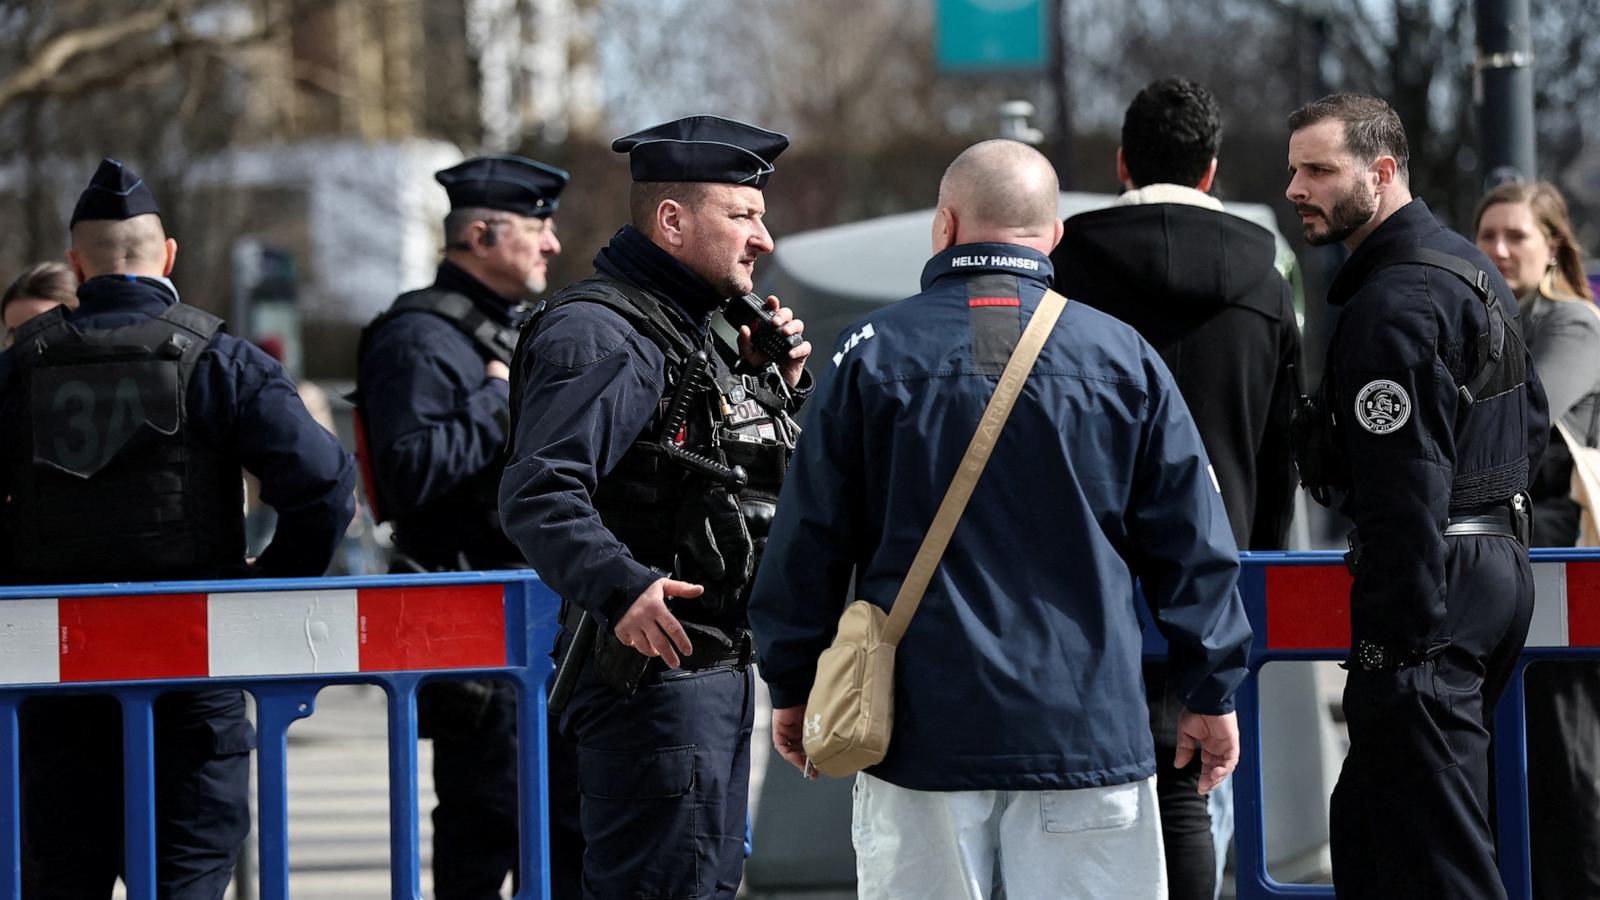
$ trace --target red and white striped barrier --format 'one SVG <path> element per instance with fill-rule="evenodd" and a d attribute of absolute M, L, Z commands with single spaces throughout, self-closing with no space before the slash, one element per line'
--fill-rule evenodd
<path fill-rule="evenodd" d="M 1350 641 L 1349 596 L 1352 578 L 1343 566 L 1268 565 L 1265 569 L 1267 626 L 1266 640 L 1267 650 L 1314 650 L 1348 647 Z M 1600 647 L 1600 562 L 1538 562 L 1533 565 L 1535 580 L 1535 609 L 1527 644 L 1528 648 Z"/>
<path fill-rule="evenodd" d="M 379 672 L 497 667 L 507 665 L 504 585 L 488 584 L 192 594 L 108 595 L 0 601 L 0 685 L 361 672 Z"/>

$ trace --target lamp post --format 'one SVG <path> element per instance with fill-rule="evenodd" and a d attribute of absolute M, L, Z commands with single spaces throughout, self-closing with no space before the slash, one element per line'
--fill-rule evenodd
<path fill-rule="evenodd" d="M 1477 54 L 1474 65 L 1474 99 L 1478 109 L 1480 159 L 1484 190 L 1504 182 L 1533 179 L 1536 173 L 1533 74 L 1533 57 L 1529 20 L 1529 0 L 1478 0 L 1476 7 Z"/>

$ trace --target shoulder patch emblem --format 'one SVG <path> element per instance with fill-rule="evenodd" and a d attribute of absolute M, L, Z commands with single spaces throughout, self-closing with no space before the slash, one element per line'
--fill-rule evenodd
<path fill-rule="evenodd" d="M 1412 404 L 1405 390 L 1396 382 L 1388 380 L 1375 380 L 1364 386 L 1358 393 L 1355 404 L 1356 419 L 1364 429 L 1375 434 L 1388 434 L 1400 428 L 1409 418 Z"/>

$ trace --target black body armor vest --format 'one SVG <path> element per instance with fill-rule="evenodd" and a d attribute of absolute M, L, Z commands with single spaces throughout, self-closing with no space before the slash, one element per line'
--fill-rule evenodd
<path fill-rule="evenodd" d="M 675 601 L 674 612 L 689 621 L 728 626 L 740 623 L 799 428 L 788 415 L 788 387 L 773 367 L 762 374 L 736 374 L 737 353 L 713 332 L 697 343 L 675 326 L 658 302 L 626 282 L 596 275 L 552 296 L 524 330 L 511 371 L 521 374 L 527 340 L 544 314 L 571 301 L 597 303 L 617 313 L 664 354 L 667 388 L 657 412 L 612 471 L 600 473 L 593 501 L 602 522 L 640 563 L 707 588 L 699 599 Z M 521 384 L 518 378 L 511 393 L 513 419 L 521 409 Z"/>
<path fill-rule="evenodd" d="M 490 463 L 443 496 L 398 517 L 380 495 L 374 460 L 367 458 L 370 442 L 363 432 L 358 448 L 363 478 L 378 521 L 394 519 L 396 545 L 410 558 L 431 569 L 520 567 L 521 555 L 501 531 L 498 513 L 498 487 L 505 460 L 504 448 Z M 390 309 L 372 321 L 361 333 L 357 359 L 363 358 L 370 335 L 396 315 L 418 310 L 441 317 L 470 339 L 485 361 L 494 360 L 509 364 L 516 345 L 517 331 L 486 316 L 469 298 L 454 292 L 430 287 L 400 295 Z M 365 432 L 365 414 L 359 393 L 352 398 L 356 404 L 361 430 Z"/>
<path fill-rule="evenodd" d="M 1467 284 L 1484 305 L 1488 324 L 1468 350 L 1467 379 L 1458 389 L 1458 458 L 1449 507 L 1455 511 L 1497 504 L 1528 488 L 1529 475 L 1527 455 L 1518 449 L 1485 458 L 1468 450 L 1491 451 L 1495 448 L 1520 448 L 1519 432 L 1500 433 L 1508 420 L 1521 428 L 1522 415 L 1495 415 L 1502 407 L 1519 410 L 1526 401 L 1527 359 L 1517 319 L 1507 315 L 1486 273 L 1460 257 L 1420 247 L 1411 247 L 1381 259 L 1373 271 L 1401 264 L 1420 264 L 1449 273 Z M 1325 378 L 1315 398 L 1303 400 L 1290 428 L 1302 482 L 1320 504 L 1329 505 L 1329 488 L 1348 489 L 1350 482 L 1349 462 L 1334 436 L 1333 411 L 1349 409 L 1348 398 L 1338 397 Z"/>
<path fill-rule="evenodd" d="M 5 448 L 13 492 L 6 507 L 16 573 L 29 581 L 54 583 L 211 577 L 244 563 L 242 479 L 238 460 L 196 441 L 188 420 L 187 391 L 197 360 L 224 324 L 220 319 L 179 303 L 154 319 L 107 331 L 82 331 L 67 321 L 59 308 L 41 315 L 22 329 L 14 352 L 26 417 Z"/>

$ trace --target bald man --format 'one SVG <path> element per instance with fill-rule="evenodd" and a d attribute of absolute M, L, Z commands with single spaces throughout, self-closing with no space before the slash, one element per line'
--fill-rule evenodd
<path fill-rule="evenodd" d="M 354 463 L 329 433 L 310 417 L 281 366 L 252 344 L 221 332 L 221 320 L 180 302 L 170 275 L 177 251 L 148 187 L 120 161 L 104 161 L 72 213 L 70 263 L 81 282 L 76 310 L 57 307 L 18 326 L 9 369 L 0 374 L 0 494 L 8 498 L 0 517 L 0 564 L 8 584 L 49 584 L 321 575 L 353 513 Z M 22 896 L 26 898 L 108 898 L 123 872 L 121 714 L 117 700 L 102 695 L 38 698 L 21 708 Z M 182 900 L 220 900 L 249 829 L 248 771 L 255 738 L 241 690 L 169 691 L 154 704 L 156 850 L 154 885 L 129 884 L 130 894 Z M 262 498 L 280 515 L 276 538 L 253 562 L 245 559 L 240 467 L 260 478 Z M 14 882 L 0 878 L 0 892 L 12 897 Z"/>
<path fill-rule="evenodd" d="M 1251 633 L 1236 589 L 1237 554 L 1221 498 L 1190 414 L 1161 358 L 1131 327 L 1085 306 L 1069 302 L 1040 353 L 897 653 L 894 735 L 885 760 L 857 776 L 853 830 L 862 898 L 955 897 L 1166 897 L 1166 882 L 1153 776 L 1157 768 L 1144 699 L 1135 578 L 1171 648 L 1171 662 L 1186 705 L 1178 725 L 1179 765 L 1199 754 L 1206 791 L 1228 776 L 1239 756 L 1232 695 L 1243 678 Z M 842 334 L 789 473 L 751 602 L 750 618 L 774 707 L 772 730 L 776 752 L 803 770 L 802 721 L 817 662 L 847 601 L 860 598 L 889 609 L 1016 343 L 1052 281 L 1049 254 L 1061 237 L 1056 173 L 1040 153 L 1017 142 L 988 141 L 962 152 L 943 176 L 921 293 L 869 315 Z"/>

